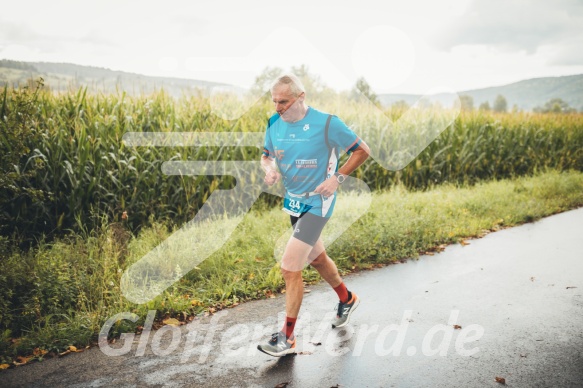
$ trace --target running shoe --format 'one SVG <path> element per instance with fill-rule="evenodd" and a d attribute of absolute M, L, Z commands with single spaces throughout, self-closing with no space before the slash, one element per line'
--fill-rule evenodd
<path fill-rule="evenodd" d="M 360 302 L 359 297 L 355 293 L 351 293 L 349 300 L 345 304 L 340 301 L 337 307 L 337 314 L 332 324 L 332 328 L 339 328 L 344 326 L 348 324 L 350 316 L 353 312 L 358 306 Z"/>
<path fill-rule="evenodd" d="M 258 350 L 275 357 L 279 357 L 294 353 L 296 352 L 296 341 L 294 336 L 288 339 L 286 339 L 285 333 L 281 332 L 272 334 L 271 338 L 266 344 L 257 346 Z"/>

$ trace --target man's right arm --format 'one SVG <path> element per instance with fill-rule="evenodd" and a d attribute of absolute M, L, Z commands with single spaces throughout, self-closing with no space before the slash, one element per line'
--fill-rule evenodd
<path fill-rule="evenodd" d="M 261 159 L 261 166 L 266 174 L 264 180 L 267 185 L 272 186 L 280 180 L 281 176 L 279 172 L 275 161 L 273 157 L 274 156 L 273 149 L 273 145 L 271 141 L 271 130 L 270 132 L 271 119 L 269 119 L 267 125 L 266 133 L 265 138 L 265 142 L 263 152 Z"/>
<path fill-rule="evenodd" d="M 266 174 L 264 180 L 267 185 L 271 186 L 279 181 L 282 175 L 277 171 L 277 167 L 274 159 L 264 155 L 262 155 L 261 160 L 261 165 Z"/>

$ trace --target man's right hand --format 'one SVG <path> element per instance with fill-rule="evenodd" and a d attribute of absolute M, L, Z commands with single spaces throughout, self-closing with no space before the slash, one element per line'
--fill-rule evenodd
<path fill-rule="evenodd" d="M 281 174 L 274 170 L 269 170 L 266 174 L 264 180 L 267 185 L 271 186 L 277 183 L 281 178 Z"/>

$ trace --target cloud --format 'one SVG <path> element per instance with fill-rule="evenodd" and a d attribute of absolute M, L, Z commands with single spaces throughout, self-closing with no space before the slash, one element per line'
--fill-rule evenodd
<path fill-rule="evenodd" d="M 567 40 L 562 43 L 561 46 L 555 48 L 555 53 L 548 62 L 549 65 L 554 66 L 583 66 L 583 50 L 581 49 L 583 46 L 583 36 L 579 36 Z"/>
<path fill-rule="evenodd" d="M 42 35 L 31 29 L 26 24 L 18 24 L 10 23 L 3 23 L 3 27 L 0 33 L 0 41 L 3 47 L 2 55 L 7 55 L 6 51 L 12 53 L 17 52 L 56 53 L 65 41 L 72 39 L 69 37 L 59 37 Z"/>
<path fill-rule="evenodd" d="M 9 21 L 1 20 L 2 27 L 0 30 L 0 42 L 7 44 L 27 44 L 35 41 L 43 37 L 26 26 L 22 24 Z"/>
<path fill-rule="evenodd" d="M 542 1 L 515 0 L 509 1 L 495 0 L 497 1 L 476 1 L 469 6 L 464 16 L 456 23 L 435 38 L 434 42 L 439 48 L 448 50 L 454 47 L 462 45 L 480 45 L 493 46 L 504 51 L 524 51 L 529 54 L 535 53 L 541 46 L 548 45 L 561 46 L 565 41 L 582 34 L 583 30 L 583 2 L 574 0 L 557 0 L 552 2 Z M 570 61 L 567 55 L 563 60 Z"/>

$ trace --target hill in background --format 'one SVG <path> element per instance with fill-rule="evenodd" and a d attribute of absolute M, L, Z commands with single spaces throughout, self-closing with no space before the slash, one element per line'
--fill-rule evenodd
<path fill-rule="evenodd" d="M 207 90 L 214 86 L 219 86 L 224 84 L 199 80 L 195 80 L 165 77 L 155 77 L 91 66 L 86 66 L 64 63 L 26 62 L 14 61 L 2 59 L 0 63 L 0 85 L 3 86 L 7 84 L 11 86 L 26 85 L 32 80 L 42 77 L 46 87 L 53 91 L 61 91 L 76 90 L 80 87 L 87 86 L 90 91 L 109 93 L 114 93 L 123 90 L 132 95 L 145 94 L 151 93 L 162 88 L 172 96 L 179 97 L 184 93 L 194 93 Z"/>
<path fill-rule="evenodd" d="M 30 62 L 4 60 L 0 61 L 0 86 L 9 85 L 13 86 L 26 85 L 32 79 L 44 78 L 46 87 L 54 91 L 76 90 L 85 85 L 92 91 L 100 91 L 106 93 L 115 93 L 123 90 L 132 95 L 151 93 L 162 88 L 175 98 L 185 94 L 204 92 L 215 86 L 226 86 L 223 84 L 199 80 L 148 76 L 96 67 L 62 63 Z M 583 111 L 583 75 L 566 76 L 529 79 L 506 85 L 458 92 L 459 95 L 470 95 L 473 99 L 475 108 L 487 101 L 492 107 L 497 96 L 502 95 L 507 99 L 508 109 L 516 108 L 529 111 L 538 106 L 542 106 L 553 98 L 560 98 L 579 111 Z M 422 96 L 411 94 L 382 94 L 378 96 L 380 103 L 387 106 L 402 100 L 411 106 Z M 443 105 L 450 105 L 451 99 L 443 95 Z M 431 99 L 441 101 L 438 95 Z"/>
<path fill-rule="evenodd" d="M 538 106 L 543 106 L 545 103 L 553 98 L 560 98 L 579 111 L 583 111 L 583 75 L 570 75 L 572 76 L 549 77 L 530 79 L 506 85 L 458 92 L 459 95 L 468 95 L 472 97 L 474 102 L 474 108 L 478 108 L 481 103 L 488 102 L 492 107 L 497 95 L 505 96 L 510 110 L 515 104 L 518 109 L 529 111 Z M 378 96 L 381 103 L 385 105 L 390 105 L 398 101 L 403 101 L 410 105 L 416 102 L 422 95 L 404 94 L 383 94 Z"/>

